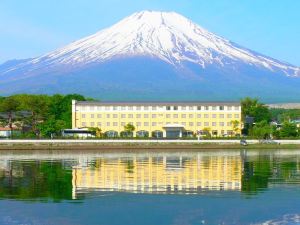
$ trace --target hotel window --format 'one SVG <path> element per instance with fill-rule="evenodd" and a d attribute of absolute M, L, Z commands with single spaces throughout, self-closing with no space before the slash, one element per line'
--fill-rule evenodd
<path fill-rule="evenodd" d="M 235 114 L 234 117 L 238 119 L 239 118 L 239 114 Z"/>
<path fill-rule="evenodd" d="M 184 126 L 186 126 L 186 122 L 184 122 L 180 123 Z"/>
<path fill-rule="evenodd" d="M 206 106 L 204 107 L 207 112 L 209 110 L 209 106 Z"/>
<path fill-rule="evenodd" d="M 93 123 L 92 121 L 90 124 L 91 127 L 94 127 L 95 125 L 94 121 Z"/>
<path fill-rule="evenodd" d="M 117 122 L 113 122 L 113 126 L 118 126 L 118 123 Z"/>
<path fill-rule="evenodd" d="M 107 121 L 106 126 L 110 126 L 110 122 L 108 122 Z"/>
<path fill-rule="evenodd" d="M 186 106 L 181 106 L 182 111 L 183 110 L 186 110 Z"/>
<path fill-rule="evenodd" d="M 144 114 L 144 118 L 149 118 L 149 114 Z"/>
<path fill-rule="evenodd" d="M 178 106 L 174 106 L 173 108 L 174 110 L 178 110 Z"/>
<path fill-rule="evenodd" d="M 97 118 L 102 118 L 102 115 L 101 114 L 97 114 Z"/>
<path fill-rule="evenodd" d="M 189 110 L 194 110 L 194 107 L 193 106 L 189 106 Z"/>
<path fill-rule="evenodd" d="M 121 118 L 126 118 L 126 114 L 121 114 Z"/>
<path fill-rule="evenodd" d="M 224 106 L 220 106 L 219 108 L 220 110 L 224 110 Z"/>
<path fill-rule="evenodd" d="M 209 118 L 209 114 L 204 114 L 204 118 Z"/>
<path fill-rule="evenodd" d="M 232 126 L 232 122 L 227 122 L 227 126 Z"/>
<path fill-rule="evenodd" d="M 126 123 L 125 122 L 121 122 L 121 126 L 124 126 L 122 127 L 126 126 Z"/>
<path fill-rule="evenodd" d="M 101 127 L 101 122 L 98 122 L 97 125 L 99 127 Z"/>
<path fill-rule="evenodd" d="M 197 110 L 201 110 L 201 106 L 197 106 Z"/>
<path fill-rule="evenodd" d="M 216 114 L 212 114 L 212 118 L 216 118 Z"/>
<path fill-rule="evenodd" d="M 232 118 L 232 114 L 227 114 L 227 118 Z"/>
<path fill-rule="evenodd" d="M 89 115 L 92 117 L 90 118 L 94 118 L 94 114 Z"/>
<path fill-rule="evenodd" d="M 173 117 L 174 118 L 178 118 L 178 114 L 174 114 Z"/>
<path fill-rule="evenodd" d="M 121 110 L 126 110 L 126 108 L 127 107 L 123 106 L 122 105 Z"/>
<path fill-rule="evenodd" d="M 193 114 L 189 114 L 189 118 L 193 118 L 195 116 Z"/>
<path fill-rule="evenodd" d="M 86 127 L 86 122 L 82 122 L 82 127 Z"/>
<path fill-rule="evenodd" d="M 212 126 L 216 126 L 216 122 L 212 122 Z"/>
<path fill-rule="evenodd" d="M 157 110 L 157 107 L 156 106 L 152 106 L 152 110 Z"/>
<path fill-rule="evenodd" d="M 231 130 L 227 130 L 227 134 L 229 135 L 233 135 L 233 131 Z"/>
<path fill-rule="evenodd" d="M 128 118 L 133 118 L 133 114 L 128 114 Z"/>
<path fill-rule="evenodd" d="M 204 122 L 204 126 L 207 127 L 209 126 L 209 122 Z"/>
<path fill-rule="evenodd" d="M 86 115 L 84 114 L 82 114 L 82 118 L 86 118 Z"/>
<path fill-rule="evenodd" d="M 227 110 L 229 111 L 232 110 L 232 106 L 227 106 Z"/>
<path fill-rule="evenodd" d="M 103 107 L 99 106 L 97 108 L 98 111 L 102 110 L 102 108 Z"/>
<path fill-rule="evenodd" d="M 141 106 L 137 106 L 136 109 L 137 110 L 141 110 Z"/>
<path fill-rule="evenodd" d="M 171 106 L 167 106 L 166 109 L 167 110 L 171 110 Z"/>
<path fill-rule="evenodd" d="M 115 111 L 119 109 L 118 108 L 117 106 L 113 106 L 113 110 Z"/>
<path fill-rule="evenodd" d="M 109 110 L 110 108 L 111 107 L 107 106 L 106 105 L 105 110 Z"/>
<path fill-rule="evenodd" d="M 137 114 L 136 117 L 137 118 L 141 118 L 141 114 Z"/>
<path fill-rule="evenodd" d="M 182 114 L 181 117 L 182 118 L 186 118 L 186 114 Z"/>
<path fill-rule="evenodd" d="M 144 106 L 144 110 L 149 110 L 149 107 L 148 106 Z"/>
<path fill-rule="evenodd" d="M 217 107 L 216 106 L 212 106 L 212 110 L 217 110 Z"/>
<path fill-rule="evenodd" d="M 201 118 L 201 114 L 197 114 L 197 118 Z"/>
<path fill-rule="evenodd" d="M 107 113 L 106 118 L 110 118 L 110 114 L 108 114 Z"/>
<path fill-rule="evenodd" d="M 220 114 L 219 117 L 220 118 L 224 118 L 224 114 Z"/>
<path fill-rule="evenodd" d="M 133 125 L 133 122 L 129 122 L 128 124 Z"/>
<path fill-rule="evenodd" d="M 138 127 L 140 127 L 141 126 L 141 122 L 137 122 L 136 125 Z"/>
<path fill-rule="evenodd" d="M 156 118 L 158 116 L 156 114 L 152 114 L 152 118 Z"/>
<path fill-rule="evenodd" d="M 224 122 L 220 122 L 219 125 L 223 127 L 224 126 Z"/>
<path fill-rule="evenodd" d="M 202 123 L 201 122 L 197 122 L 197 126 L 202 126 Z"/>
<path fill-rule="evenodd" d="M 166 114 L 166 118 L 170 118 L 171 116 L 171 114 Z"/>
<path fill-rule="evenodd" d="M 149 126 L 149 123 L 148 122 L 144 122 L 144 126 Z"/>
<path fill-rule="evenodd" d="M 118 114 L 113 114 L 113 118 L 118 118 Z"/>
<path fill-rule="evenodd" d="M 235 106 L 234 108 L 235 110 L 239 110 L 239 106 Z"/>
<path fill-rule="evenodd" d="M 194 126 L 194 124 L 195 123 L 191 122 L 190 121 L 189 126 Z"/>
<path fill-rule="evenodd" d="M 90 106 L 90 111 L 94 111 L 94 106 Z"/>
<path fill-rule="evenodd" d="M 128 109 L 129 110 L 133 110 L 133 106 L 129 106 Z"/>
<path fill-rule="evenodd" d="M 156 122 L 152 122 L 152 126 L 157 126 L 157 123 Z"/>

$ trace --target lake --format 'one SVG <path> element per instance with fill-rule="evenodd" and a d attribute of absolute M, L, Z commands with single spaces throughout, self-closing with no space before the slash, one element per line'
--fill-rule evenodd
<path fill-rule="evenodd" d="M 139 151 L 87 151 L 0 151 L 0 224 L 66 224 L 141 225 L 246 224 L 300 224 L 300 150 L 208 150 L 190 151 L 185 149 L 164 152 L 159 150 Z"/>

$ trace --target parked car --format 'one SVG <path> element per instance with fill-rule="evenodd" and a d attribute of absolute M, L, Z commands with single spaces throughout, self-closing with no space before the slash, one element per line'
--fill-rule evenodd
<path fill-rule="evenodd" d="M 241 139 L 240 142 L 241 145 L 246 146 L 248 145 L 247 141 L 245 139 Z"/>

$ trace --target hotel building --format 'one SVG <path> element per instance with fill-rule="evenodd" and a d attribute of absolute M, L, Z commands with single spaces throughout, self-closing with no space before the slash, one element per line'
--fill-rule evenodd
<path fill-rule="evenodd" d="M 172 102 L 105 102 L 83 101 L 78 101 L 72 100 L 72 128 L 75 129 L 90 127 L 96 127 L 100 128 L 102 132 L 111 137 L 118 136 L 124 132 L 124 126 L 131 124 L 136 128 L 132 136 L 143 137 L 163 137 L 172 138 L 190 136 L 194 134 L 200 134 L 209 133 L 215 136 L 221 136 L 239 134 L 241 129 L 241 105 L 237 102 Z M 238 127 L 236 124 L 238 120 Z"/>

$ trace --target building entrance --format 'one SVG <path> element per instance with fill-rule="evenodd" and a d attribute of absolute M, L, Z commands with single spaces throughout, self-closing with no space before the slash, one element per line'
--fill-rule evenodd
<path fill-rule="evenodd" d="M 168 131 L 167 129 L 166 134 L 166 138 L 179 138 L 181 135 L 181 131 L 179 130 L 170 130 Z"/>

